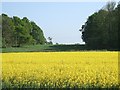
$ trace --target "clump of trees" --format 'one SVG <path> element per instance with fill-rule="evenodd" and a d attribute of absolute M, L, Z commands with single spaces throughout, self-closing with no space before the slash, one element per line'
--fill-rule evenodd
<path fill-rule="evenodd" d="M 42 29 L 37 25 L 36 24 L 35 22 L 31 21 L 26 17 L 21 18 L 23 19 L 18 18 L 20 17 L 14 16 L 12 18 L 7 16 L 6 14 L 2 14 L 2 47 L 20 47 L 22 45 L 27 45 L 25 44 L 29 45 L 34 44 L 32 45 L 37 44 L 45 44 L 46 42 L 46 40 L 43 33 Z"/>
<path fill-rule="evenodd" d="M 119 39 L 120 31 L 120 4 L 119 2 L 116 8 L 115 5 L 116 7 L 116 3 L 114 2 L 108 2 L 104 8 L 103 8 L 97 12 L 96 12 L 90 16 L 88 17 L 87 22 L 83 25 L 81 30 L 80 30 L 82 33 L 82 38 L 84 42 L 85 42 L 87 47 L 91 49 L 103 49 L 114 50 L 118 50 L 119 48 L 119 43 L 120 37 Z"/>

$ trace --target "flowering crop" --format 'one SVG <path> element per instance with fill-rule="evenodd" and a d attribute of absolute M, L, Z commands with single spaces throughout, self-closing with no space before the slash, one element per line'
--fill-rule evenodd
<path fill-rule="evenodd" d="M 118 53 L 116 52 L 34 52 L 32 53 L 3 53 L 2 56 L 2 84 L 3 88 L 94 88 L 99 87 L 103 88 L 116 87 L 119 85 L 118 82 Z"/>

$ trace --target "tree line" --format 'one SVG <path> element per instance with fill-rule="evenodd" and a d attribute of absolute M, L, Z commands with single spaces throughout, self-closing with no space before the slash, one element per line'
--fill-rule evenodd
<path fill-rule="evenodd" d="M 119 43 L 120 37 L 119 39 L 120 31 L 120 3 L 117 4 L 117 7 L 115 2 L 108 2 L 102 9 L 97 12 L 96 12 L 90 16 L 89 16 L 87 20 L 80 30 L 82 33 L 82 38 L 85 43 L 86 46 L 90 49 L 101 49 L 114 50 L 118 50 L 119 48 Z"/>
<path fill-rule="evenodd" d="M 35 22 L 31 21 L 26 17 L 23 17 L 21 20 L 20 18 L 16 16 L 10 17 L 8 15 L 4 14 L 0 15 L 2 16 L 2 47 L 19 47 L 23 45 L 29 45 L 40 44 L 44 44 L 46 43 L 46 39 L 45 38 L 42 30 Z"/>
<path fill-rule="evenodd" d="M 97 12 L 96 12 L 90 16 L 88 18 L 84 25 L 83 24 L 80 30 L 82 33 L 82 38 L 85 43 L 86 48 L 91 49 L 99 49 L 116 50 L 120 50 L 119 48 L 120 44 L 119 45 L 120 35 L 120 3 L 116 4 L 115 2 L 108 2 L 104 7 Z M 1 14 L 0 17 L 2 17 L 2 20 L 0 20 L 0 30 L 2 26 L 2 33 L 2 47 L 19 47 L 23 45 L 27 45 L 44 44 L 52 44 L 52 38 L 48 37 L 49 42 L 47 42 L 45 36 L 44 38 L 44 34 L 42 30 L 35 22 L 31 21 L 26 17 L 23 17 L 21 20 L 20 18 L 16 16 L 10 17 L 5 14 Z"/>

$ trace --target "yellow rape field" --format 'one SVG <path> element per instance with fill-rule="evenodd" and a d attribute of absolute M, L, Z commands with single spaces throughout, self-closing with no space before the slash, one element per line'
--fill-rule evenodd
<path fill-rule="evenodd" d="M 34 52 L 32 53 L 3 53 L 2 56 L 2 87 L 5 88 L 95 88 L 106 88 L 117 87 L 119 86 L 118 81 L 118 52 Z"/>

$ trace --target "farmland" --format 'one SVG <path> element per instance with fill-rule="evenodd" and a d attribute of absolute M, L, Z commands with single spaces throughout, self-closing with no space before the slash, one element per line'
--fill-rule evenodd
<path fill-rule="evenodd" d="M 115 88 L 119 86 L 118 81 L 118 52 L 100 52 L 90 51 L 88 52 L 37 52 L 29 53 L 31 52 L 13 53 L 2 53 L 2 84 L 3 88 Z"/>
<path fill-rule="evenodd" d="M 20 47 L 14 47 L 2 48 L 2 52 L 4 53 L 13 52 L 53 52 L 68 51 L 76 51 L 85 50 L 89 50 L 84 46 L 86 45 L 81 45 L 77 44 L 79 45 L 75 44 L 65 45 L 64 44 L 54 45 L 41 45 L 37 44 L 39 45 L 24 45 Z"/>

